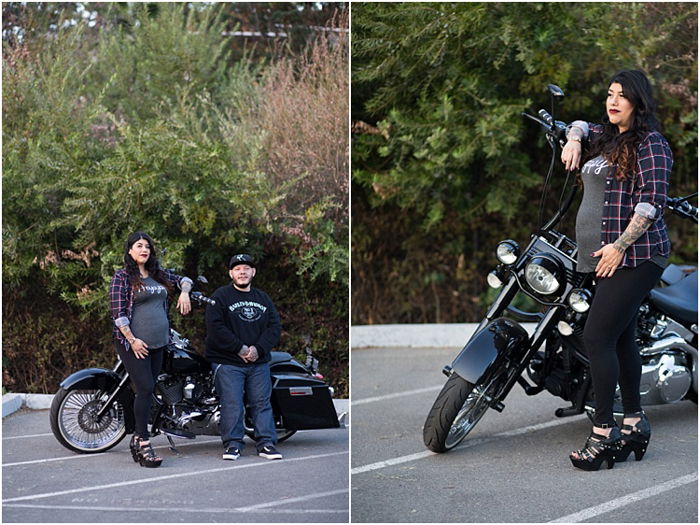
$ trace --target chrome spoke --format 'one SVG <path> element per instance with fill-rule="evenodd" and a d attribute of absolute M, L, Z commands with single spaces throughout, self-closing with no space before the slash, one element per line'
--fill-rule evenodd
<path fill-rule="evenodd" d="M 104 394 L 98 391 L 75 390 L 68 393 L 62 403 L 58 422 L 61 434 L 67 441 L 77 448 L 84 450 L 91 450 L 107 448 L 121 439 L 124 433 L 125 420 L 124 415 L 124 409 L 118 401 L 104 414 L 100 420 L 96 420 L 96 414 L 100 409 L 105 398 Z"/>
<path fill-rule="evenodd" d="M 463 406 L 460 410 L 452 424 L 445 441 L 445 447 L 449 449 L 459 444 L 478 422 L 488 409 L 491 399 L 487 396 L 486 391 L 491 390 L 490 386 L 484 387 L 480 385 L 476 385 L 465 401 Z"/>

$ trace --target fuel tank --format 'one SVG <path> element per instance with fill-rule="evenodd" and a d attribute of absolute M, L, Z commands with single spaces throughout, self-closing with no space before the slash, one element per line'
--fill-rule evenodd
<path fill-rule="evenodd" d="M 172 344 L 165 349 L 163 369 L 167 374 L 192 374 L 200 372 L 206 372 L 211 369 L 207 360 L 193 349 L 189 347 L 184 347 Z"/>

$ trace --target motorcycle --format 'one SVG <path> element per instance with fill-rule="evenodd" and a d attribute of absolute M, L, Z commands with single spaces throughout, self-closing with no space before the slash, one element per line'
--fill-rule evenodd
<path fill-rule="evenodd" d="M 128 373 L 119 358 L 113 369 L 91 368 L 75 372 L 63 380 L 53 400 L 50 411 L 50 425 L 55 438 L 66 448 L 79 453 L 98 453 L 108 451 L 134 430 L 133 402 L 134 398 Z M 193 439 L 199 435 L 219 436 L 220 407 L 219 398 L 214 387 L 214 377 L 209 362 L 197 352 L 188 339 L 171 328 L 171 342 L 165 350 L 162 372 L 157 378 L 150 420 L 150 435 L 165 434 L 172 450 L 177 453 L 172 437 Z M 285 352 L 272 352 L 270 364 L 271 379 L 273 387 L 271 400 L 276 426 L 278 441 L 284 441 L 300 430 L 335 428 L 343 427 L 346 414 L 337 415 L 332 400 L 333 390 L 317 371 L 318 361 L 307 347 L 304 365 Z M 191 302 L 200 306 L 216 302 L 199 292 L 191 292 Z M 245 423 L 246 435 L 253 439 L 253 428 L 246 410 Z"/>
<path fill-rule="evenodd" d="M 515 384 L 521 385 L 527 395 L 535 395 L 545 390 L 572 404 L 554 411 L 558 418 L 586 412 L 591 419 L 595 409 L 595 396 L 593 392 L 588 359 L 582 341 L 583 330 L 595 289 L 594 276 L 576 271 L 577 246 L 574 241 L 555 229 L 570 206 L 577 190 L 567 176 L 558 211 L 532 237 L 523 251 L 514 240 L 501 241 L 495 250 L 500 264 L 487 277 L 488 285 L 500 291 L 464 348 L 443 371 L 448 378 L 427 416 L 423 430 L 424 445 L 433 452 L 444 452 L 456 447 L 477 424 L 489 408 L 502 412 L 505 407 L 504 401 Z M 642 358 L 641 397 L 642 405 L 667 404 L 689 399 L 697 403 L 698 332 L 697 285 L 697 269 L 688 274 L 682 268 L 670 265 L 665 272 L 664 286 L 653 289 L 639 308 L 637 338 Z M 542 127 L 552 155 L 540 206 L 539 224 L 543 224 L 544 202 L 558 149 L 565 144 L 566 124 L 556 120 L 545 110 L 539 110 L 538 117 L 523 113 Z M 667 208 L 674 213 L 697 223 L 697 209 L 688 202 L 689 197 L 668 199 Z M 516 297 L 527 296 L 538 311 L 525 311 L 515 306 Z M 548 85 L 554 114 L 555 102 L 565 97 L 559 86 Z M 618 387 L 614 411 L 618 416 L 623 414 Z M 534 332 L 530 336 L 520 322 L 535 323 Z"/>

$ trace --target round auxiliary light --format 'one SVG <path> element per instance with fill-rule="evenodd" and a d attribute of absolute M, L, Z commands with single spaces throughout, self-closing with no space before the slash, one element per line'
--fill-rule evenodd
<path fill-rule="evenodd" d="M 503 286 L 503 282 L 495 270 L 489 273 L 487 277 L 487 282 L 490 287 L 495 289 L 499 288 Z"/>
<path fill-rule="evenodd" d="M 501 263 L 509 265 L 516 262 L 520 254 L 520 249 L 518 245 L 515 241 L 511 240 L 504 240 L 499 243 L 496 250 L 496 254 L 497 258 Z"/>
<path fill-rule="evenodd" d="M 564 322 L 563 320 L 558 322 L 557 327 L 558 331 L 563 335 L 567 337 L 572 335 L 574 332 L 573 328 L 565 321 Z"/>
<path fill-rule="evenodd" d="M 582 313 L 588 311 L 590 307 L 592 299 L 592 294 L 587 290 L 578 288 L 573 290 L 568 297 L 568 302 L 572 309 L 577 312 Z"/>
<path fill-rule="evenodd" d="M 561 286 L 564 281 L 564 271 L 559 262 L 555 259 L 544 254 L 538 254 L 533 257 L 527 265 L 525 269 L 525 279 L 529 286 L 537 293 L 543 295 L 550 295 L 556 292 Z"/>

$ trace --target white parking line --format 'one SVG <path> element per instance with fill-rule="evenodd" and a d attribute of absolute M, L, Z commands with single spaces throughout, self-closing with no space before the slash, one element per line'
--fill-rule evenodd
<path fill-rule="evenodd" d="M 235 508 L 231 509 L 214 509 L 210 508 L 202 509 L 189 509 L 180 507 L 176 508 L 170 507 L 150 507 L 146 508 L 124 507 L 110 507 L 98 506 L 86 507 L 62 505 L 17 504 L 6 504 L 3 508 L 17 508 L 59 510 L 88 511 L 141 512 L 151 511 L 156 512 L 172 512 L 183 513 L 206 514 L 210 513 L 221 514 L 228 514 L 236 512 L 240 512 L 251 513 L 256 512 L 268 514 L 347 514 L 349 510 L 335 509 L 264 509 L 252 511 L 244 511 Z"/>
<path fill-rule="evenodd" d="M 12 502 L 32 500 L 50 497 L 83 492 L 90 492 L 100 490 L 146 483 L 151 483 L 157 481 L 182 478 L 187 477 L 205 474 L 250 468 L 258 468 L 274 463 L 266 461 L 225 467 L 160 476 L 137 480 L 85 487 L 48 493 L 43 493 L 12 498 L 2 500 L 3 504 Z M 306 461 L 349 453 L 346 451 L 336 452 L 293 458 L 282 460 L 286 463 L 300 461 Z"/>
<path fill-rule="evenodd" d="M 293 503 L 297 503 L 325 497 L 338 495 L 349 492 L 347 488 L 336 490 L 311 494 L 299 497 L 285 498 L 249 506 L 226 509 L 191 509 L 179 507 L 175 508 L 171 507 L 161 508 L 151 507 L 139 509 L 132 507 L 88 507 L 72 505 L 48 505 L 13 503 L 5 504 L 4 507 L 19 508 L 30 508 L 64 510 L 111 511 L 121 512 L 136 511 L 178 512 L 201 513 L 205 512 L 218 513 L 230 513 L 234 512 L 247 513 L 262 512 L 267 513 L 292 514 L 347 513 L 348 509 L 275 509 L 271 508 Z"/>
<path fill-rule="evenodd" d="M 45 433 L 41 434 L 36 434 L 17 436 L 13 436 L 3 437 L 2 440 L 6 440 L 21 439 L 39 437 L 53 436 L 53 434 L 51 433 Z"/>
<path fill-rule="evenodd" d="M 246 507 L 240 507 L 235 510 L 241 512 L 246 512 L 264 509 L 289 503 L 295 503 L 323 497 L 336 495 L 348 492 L 348 488 L 318 493 L 298 497 L 290 498 L 263 503 L 258 504 Z"/>
<path fill-rule="evenodd" d="M 27 465 L 32 464 L 47 463 L 51 462 L 72 460 L 77 459 L 82 459 L 99 457 L 102 455 L 98 453 L 99 454 L 75 454 L 77 455 L 58 457 L 24 461 L 20 462 L 8 463 L 2 464 L 2 468 L 10 467 Z"/>
<path fill-rule="evenodd" d="M 593 507 L 587 508 L 579 512 L 575 513 L 550 521 L 550 523 L 578 523 L 595 517 L 608 512 L 614 511 L 622 507 L 643 499 L 653 497 L 678 487 L 697 481 L 699 473 L 695 473 L 680 477 L 621 497 Z"/>
<path fill-rule="evenodd" d="M 46 463 L 58 461 L 62 461 L 87 458 L 97 458 L 101 457 L 102 453 L 86 454 L 76 454 L 75 455 L 52 458 L 48 458 L 18 462 L 1 464 L 3 468 L 7 467 L 20 466 L 24 465 Z M 213 443 L 222 441 L 219 439 L 212 439 L 210 440 L 201 440 L 194 442 L 180 444 L 176 444 L 176 448 L 180 448 L 200 444 Z M 155 445 L 154 448 L 156 449 L 168 446 L 167 442 L 161 445 Z M 114 452 L 106 452 L 110 454 Z"/>
<path fill-rule="evenodd" d="M 511 437 L 557 426 L 584 418 L 584 414 L 545 422 L 500 433 L 490 436 L 468 440 L 457 447 L 461 449 L 489 442 L 499 438 Z M 350 470 L 351 475 L 358 474 L 391 466 L 417 460 L 436 455 L 436 453 L 428 450 L 382 461 L 354 468 Z"/>
<path fill-rule="evenodd" d="M 149 507 L 145 508 L 129 507 L 106 507 L 102 506 L 82 507 L 78 505 L 42 505 L 34 503 L 8 503 L 3 505 L 4 508 L 60 510 L 120 512 L 170 512 L 200 514 L 228 514 L 234 512 L 238 512 L 250 514 L 256 512 L 268 514 L 347 514 L 349 509 L 272 509 L 268 506 L 277 505 L 282 505 L 293 500 L 289 499 L 274 502 L 261 504 L 260 508 L 256 505 L 227 509 L 214 509 L 210 507 L 202 509 L 191 509 L 180 507 Z M 326 492 L 321 494 L 310 494 L 308 499 L 332 495 Z M 346 489 L 333 491 L 333 494 L 341 494 L 348 491 Z M 300 498 L 292 498 L 296 501 Z"/>
<path fill-rule="evenodd" d="M 442 389 L 443 385 L 438 386 L 429 387 L 413 390 L 395 393 L 379 396 L 372 397 L 361 399 L 355 401 L 351 401 L 351 406 L 355 406 L 379 401 L 383 401 L 388 399 L 392 399 L 409 395 L 419 394 L 429 392 L 438 391 Z"/>
<path fill-rule="evenodd" d="M 37 509 L 56 510 L 122 512 L 144 512 L 148 511 L 159 512 L 170 512 L 183 513 L 206 514 L 212 513 L 219 514 L 227 514 L 236 512 L 245 513 L 286 514 L 348 514 L 348 509 L 266 509 L 244 510 L 240 508 L 225 509 L 219 508 L 211 508 L 193 509 L 178 507 L 150 507 L 146 508 L 126 507 L 116 507 L 96 506 L 84 507 L 72 505 L 53 505 L 10 503 L 2 505 L 5 508 L 18 508 Z"/>
<path fill-rule="evenodd" d="M 416 460 L 438 454 L 428 450 L 424 451 L 409 455 L 378 462 L 351 469 L 351 475 L 354 475 L 374 470 L 382 469 L 386 467 Z"/>

